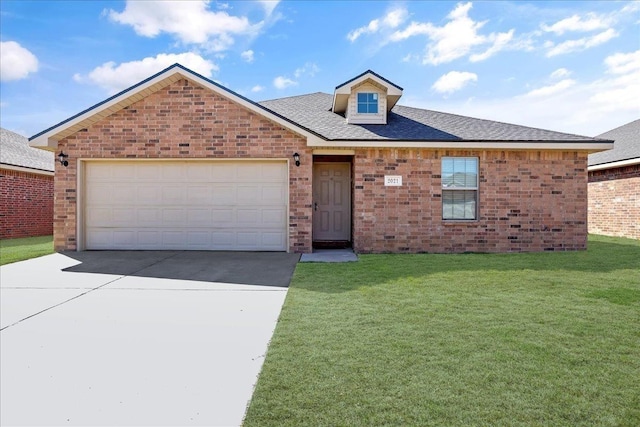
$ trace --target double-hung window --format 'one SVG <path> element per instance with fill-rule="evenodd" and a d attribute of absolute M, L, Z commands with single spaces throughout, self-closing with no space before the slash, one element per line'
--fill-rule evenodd
<path fill-rule="evenodd" d="M 360 114 L 370 114 L 368 113 L 377 114 L 378 112 L 378 93 L 357 93 L 357 112 Z"/>
<path fill-rule="evenodd" d="M 478 158 L 472 157 L 442 157 L 442 164 L 441 178 L 442 184 L 442 212 L 444 220 L 473 220 L 477 219 L 478 189 Z"/>

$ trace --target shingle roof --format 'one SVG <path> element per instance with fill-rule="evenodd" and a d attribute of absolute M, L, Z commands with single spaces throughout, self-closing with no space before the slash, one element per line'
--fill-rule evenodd
<path fill-rule="evenodd" d="M 588 165 L 591 166 L 632 159 L 640 159 L 640 119 L 639 119 L 599 135 L 598 138 L 602 138 L 615 140 L 613 149 L 589 155 Z"/>
<path fill-rule="evenodd" d="M 559 142 L 597 142 L 594 138 L 480 119 L 440 112 L 397 105 L 389 113 L 386 125 L 368 125 L 348 124 L 344 117 L 331 111 L 333 95 L 319 92 L 311 94 L 264 101 L 259 104 L 289 119 L 329 140 L 386 140 L 439 141 L 505 141 L 526 142 L 530 141 Z"/>
<path fill-rule="evenodd" d="M 0 127 L 0 163 L 10 165 L 45 171 L 54 171 L 54 153 L 35 148 L 29 146 L 28 138 Z"/>

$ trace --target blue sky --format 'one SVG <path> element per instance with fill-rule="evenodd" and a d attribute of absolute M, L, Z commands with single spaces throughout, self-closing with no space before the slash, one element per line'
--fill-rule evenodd
<path fill-rule="evenodd" d="M 399 104 L 592 136 L 640 118 L 640 1 L 506 2 L 348 1 L 225 1 L 32 1 L 2 0 L 0 7 L 0 126 L 30 136 L 177 62 L 255 101 L 315 92 L 332 93 L 336 86 L 370 68 L 405 89 Z"/>

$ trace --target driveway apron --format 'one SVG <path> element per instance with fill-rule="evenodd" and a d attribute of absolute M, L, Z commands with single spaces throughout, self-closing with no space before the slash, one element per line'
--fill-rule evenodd
<path fill-rule="evenodd" d="M 298 256 L 290 254 L 236 254 L 209 252 L 89 252 L 52 255 L 0 267 L 0 313 L 0 374 L 0 422 L 6 425 L 240 425 L 264 359 L 268 344 L 276 324 Z"/>

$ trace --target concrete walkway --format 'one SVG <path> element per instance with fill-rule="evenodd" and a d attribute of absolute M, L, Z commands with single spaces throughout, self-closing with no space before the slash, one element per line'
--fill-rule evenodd
<path fill-rule="evenodd" d="M 162 266 L 158 262 L 148 265 L 144 262 L 127 274 L 107 274 L 60 253 L 0 267 L 0 387 L 0 425 L 240 425 L 264 359 L 265 353 L 286 295 L 286 287 L 153 277 Z M 185 271 L 205 275 L 204 262 L 195 262 L 188 268 L 186 259 L 179 259 Z M 104 272 L 114 266 L 103 262 Z M 262 273 L 254 269 L 254 276 Z"/>
<path fill-rule="evenodd" d="M 313 253 L 307 254 L 303 254 L 300 259 L 300 262 L 316 262 L 331 263 L 352 262 L 359 261 L 357 256 L 350 247 L 349 249 L 314 249 Z"/>

